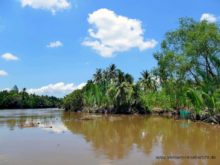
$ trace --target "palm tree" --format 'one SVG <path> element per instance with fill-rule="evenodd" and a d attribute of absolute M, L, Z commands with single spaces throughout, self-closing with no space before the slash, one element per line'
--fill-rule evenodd
<path fill-rule="evenodd" d="M 111 81 L 114 81 L 116 77 L 117 74 L 116 71 L 117 73 L 116 66 L 115 64 L 111 64 L 107 70 L 109 78 Z"/>
<path fill-rule="evenodd" d="M 146 89 L 150 90 L 155 89 L 155 86 L 150 74 L 147 70 L 145 72 L 144 70 L 141 74 L 142 77 L 139 79 L 139 84 L 140 82 L 141 88 L 142 86 L 144 90 L 148 90 Z"/>
<path fill-rule="evenodd" d="M 94 73 L 93 78 L 95 83 L 100 83 L 101 82 L 103 77 L 102 76 L 102 70 L 101 69 L 97 69 L 95 75 Z"/>
<path fill-rule="evenodd" d="M 127 82 L 122 82 L 121 84 L 116 87 L 116 90 L 115 99 L 117 103 L 117 105 L 118 107 L 129 104 L 130 100 L 131 102 L 131 97 L 133 92 L 133 88 L 131 84 Z"/>
<path fill-rule="evenodd" d="M 118 69 L 117 80 L 117 85 L 121 85 L 120 84 L 125 81 L 125 77 L 123 72 L 119 70 Z"/>
<path fill-rule="evenodd" d="M 27 95 L 26 91 L 26 88 L 23 88 L 22 91 L 22 100 L 26 99 L 25 98 L 26 93 Z"/>
<path fill-rule="evenodd" d="M 187 91 L 187 93 L 186 94 L 189 100 L 192 104 L 196 114 L 200 114 L 203 109 L 203 107 L 204 101 L 202 96 L 203 94 L 203 92 L 197 89 L 191 88 Z"/>
<path fill-rule="evenodd" d="M 129 74 L 125 74 L 124 78 L 126 82 L 127 82 L 131 84 L 132 84 L 134 80 L 132 76 Z"/>

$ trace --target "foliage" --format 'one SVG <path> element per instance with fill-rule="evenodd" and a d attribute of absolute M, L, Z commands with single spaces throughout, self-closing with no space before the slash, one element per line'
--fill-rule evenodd
<path fill-rule="evenodd" d="M 134 91 L 135 85 L 133 82 L 133 77 L 129 74 L 127 74 L 116 68 L 114 64 L 109 66 L 106 70 L 98 69 L 94 75 L 92 80 L 88 81 L 87 85 L 81 90 L 82 96 L 82 100 L 83 104 L 82 107 L 86 107 L 90 108 L 94 112 L 100 109 L 106 110 L 110 113 L 132 113 L 137 110 L 135 108 L 138 103 L 139 96 Z M 74 107 L 78 107 L 73 105 L 77 103 L 77 98 L 73 98 L 72 96 L 76 91 L 73 92 L 73 93 L 69 95 L 64 98 L 64 103 L 69 101 L 67 100 L 72 100 L 71 104 L 72 104 L 74 108 L 64 107 L 67 109 L 72 109 L 70 110 L 77 109 Z M 77 108 L 79 111 L 80 109 L 81 108 Z"/>
<path fill-rule="evenodd" d="M 159 65 L 151 71 L 143 71 L 138 81 L 134 83 L 133 77 L 129 74 L 124 73 L 113 64 L 104 70 L 98 68 L 92 79 L 87 84 L 81 91 L 82 95 L 82 108 L 87 107 L 91 108 L 94 112 L 98 109 L 106 109 L 115 113 L 141 113 L 153 110 L 155 108 L 159 108 L 165 110 L 177 110 L 183 108 L 187 109 L 198 115 L 204 111 L 212 114 L 219 113 L 220 109 L 220 29 L 218 25 L 214 23 L 210 23 L 206 21 L 197 22 L 190 18 L 181 18 L 179 27 L 176 30 L 166 33 L 165 38 L 162 42 L 160 51 L 153 54 Z M 64 98 L 64 102 L 72 99 L 72 106 L 77 103 L 76 100 L 79 98 L 72 98 L 73 93 Z"/>
<path fill-rule="evenodd" d="M 154 70 L 159 76 L 162 88 L 166 91 L 166 95 L 171 98 L 171 105 L 176 108 L 185 107 L 195 110 L 195 113 L 201 113 L 201 111 L 208 110 L 211 114 L 219 109 L 219 105 L 217 99 L 216 100 L 217 94 L 214 92 L 219 89 L 220 81 L 220 34 L 220 30 L 217 24 L 211 23 L 206 22 L 208 21 L 197 22 L 189 18 L 182 18 L 180 21 L 180 25 L 178 29 L 174 31 L 167 33 L 165 38 L 161 45 L 161 51 L 154 54 L 155 59 L 158 61 L 158 67 Z"/>
<path fill-rule="evenodd" d="M 8 109 L 27 108 L 50 108 L 57 107 L 61 106 L 61 99 L 55 98 L 57 97 L 42 96 L 38 96 L 33 94 L 29 94 L 27 93 L 25 88 L 21 91 L 19 93 L 19 90 L 17 86 L 14 86 L 11 91 L 4 91 L 0 92 L 0 109 Z"/>
<path fill-rule="evenodd" d="M 82 107 L 83 103 L 82 94 L 81 90 L 75 90 L 74 92 L 69 95 L 67 96 L 69 97 L 64 98 L 64 100 L 63 104 L 65 109 L 70 109 L 74 111 L 80 110 Z"/>

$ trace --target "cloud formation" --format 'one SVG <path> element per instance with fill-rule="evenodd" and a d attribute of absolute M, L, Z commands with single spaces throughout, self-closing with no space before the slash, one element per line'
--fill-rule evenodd
<path fill-rule="evenodd" d="M 53 41 L 55 42 L 51 42 L 46 46 L 49 48 L 53 48 L 62 47 L 63 45 L 64 44 L 60 41 Z"/>
<path fill-rule="evenodd" d="M 18 57 L 10 53 L 6 53 L 1 56 L 3 59 L 4 59 L 8 61 L 14 61 L 18 60 Z"/>
<path fill-rule="evenodd" d="M 2 70 L 0 70 L 0 77 L 3 77 L 8 75 L 8 73 L 6 71 Z"/>
<path fill-rule="evenodd" d="M 115 53 L 128 51 L 132 48 L 137 48 L 141 51 L 156 47 L 157 41 L 153 39 L 147 40 L 144 39 L 144 31 L 142 28 L 142 21 L 135 19 L 131 19 L 124 16 L 118 15 L 115 12 L 108 9 L 100 9 L 90 14 L 89 13 L 88 21 L 91 27 L 88 31 L 89 33 L 89 37 L 85 39 L 85 40 L 82 44 L 86 46 L 90 47 L 100 54 L 103 57 L 112 57 Z"/>
<path fill-rule="evenodd" d="M 71 7 L 71 3 L 67 0 L 20 0 L 22 7 L 31 7 L 35 9 L 39 9 L 48 10 L 52 12 L 54 14 L 58 11 L 64 10 L 69 8 Z"/>
<path fill-rule="evenodd" d="M 68 94 L 77 89 L 82 89 L 85 84 L 86 83 L 81 83 L 81 84 L 77 86 L 72 83 L 68 84 L 65 84 L 64 82 L 60 82 L 55 84 L 51 84 L 38 88 L 36 88 L 28 89 L 27 92 L 33 94 L 42 95 L 46 95 L 53 96 L 62 97 Z"/>
<path fill-rule="evenodd" d="M 213 14 L 207 13 L 203 13 L 200 19 L 200 21 L 206 21 L 210 23 L 214 23 L 217 22 L 217 17 Z"/>

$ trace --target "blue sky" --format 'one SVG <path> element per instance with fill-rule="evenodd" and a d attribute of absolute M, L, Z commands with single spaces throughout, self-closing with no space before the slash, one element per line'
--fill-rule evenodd
<path fill-rule="evenodd" d="M 156 62 L 153 58 L 153 52 L 159 50 L 160 43 L 164 37 L 165 33 L 178 27 L 178 19 L 181 17 L 191 17 L 198 21 L 202 18 L 214 22 L 218 22 L 220 14 L 220 2 L 217 0 L 186 0 L 182 1 L 172 0 L 116 0 L 109 0 L 105 1 L 95 0 L 53 0 L 49 2 L 48 0 L 0 0 L 0 89 L 10 88 L 16 83 L 20 88 L 25 87 L 38 94 L 48 94 L 61 96 L 76 88 L 83 83 L 90 79 L 97 68 L 104 68 L 113 63 L 117 65 L 123 71 L 131 73 L 136 79 L 140 76 L 140 72 L 146 69 L 149 70 L 156 66 Z"/>

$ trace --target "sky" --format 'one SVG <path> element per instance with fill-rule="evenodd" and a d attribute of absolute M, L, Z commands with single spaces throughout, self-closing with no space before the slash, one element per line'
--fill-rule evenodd
<path fill-rule="evenodd" d="M 160 50 L 160 44 L 164 37 L 167 31 L 175 30 L 178 26 L 178 19 L 182 17 L 191 17 L 198 21 L 205 20 L 218 23 L 220 19 L 220 0 L 186 0 L 182 1 L 172 0 L 108 0 L 104 1 L 96 0 L 0 0 L 0 90 L 8 89 L 16 85 L 21 89 L 25 87 L 29 93 L 35 93 L 41 95 L 52 95 L 61 97 L 76 89 L 83 87 L 86 81 L 91 78 L 97 68 L 105 68 L 111 64 L 116 64 L 118 68 L 133 75 L 136 81 L 143 70 L 152 70 L 157 64 L 153 57 L 153 53 Z"/>

